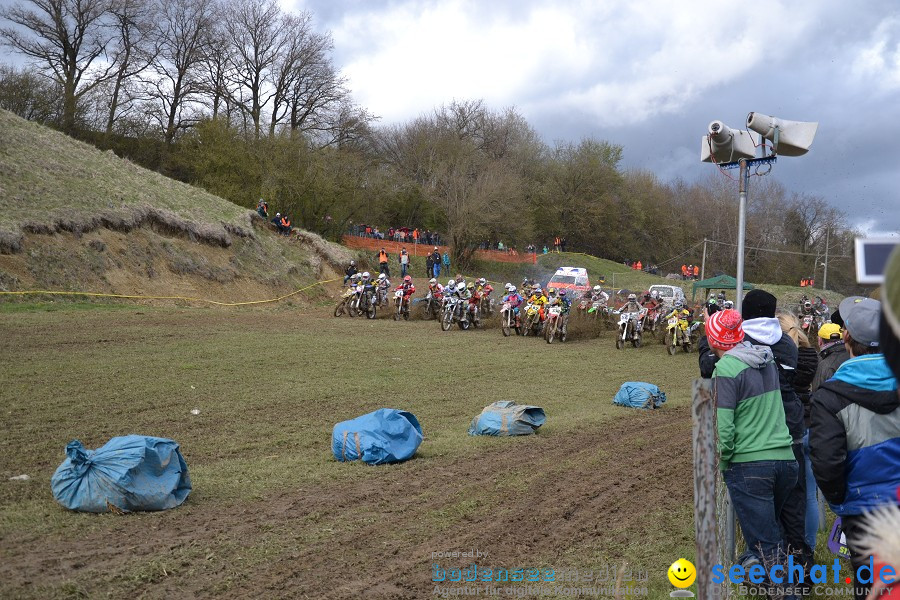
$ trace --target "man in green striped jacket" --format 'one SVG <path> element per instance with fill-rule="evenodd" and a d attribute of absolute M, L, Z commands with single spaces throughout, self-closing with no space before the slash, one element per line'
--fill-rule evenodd
<path fill-rule="evenodd" d="M 781 510 L 798 477 L 798 466 L 791 447 L 792 439 L 786 424 L 777 368 L 770 348 L 744 342 L 741 315 L 732 309 L 715 312 L 706 323 L 707 336 L 711 348 L 719 357 L 712 377 L 717 409 L 718 446 L 721 470 L 747 545 L 747 558 L 755 558 L 768 570 L 775 564 L 784 564 L 786 548 L 779 520 Z M 757 562 L 748 559 L 745 566 Z"/>

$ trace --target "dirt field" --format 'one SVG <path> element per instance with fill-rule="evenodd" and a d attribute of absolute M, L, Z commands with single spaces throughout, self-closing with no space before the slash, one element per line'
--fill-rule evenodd
<path fill-rule="evenodd" d="M 689 381 L 694 376 L 696 355 L 667 356 L 661 346 L 615 351 L 612 339 L 578 339 L 560 346 L 533 339 L 502 338 L 498 330 L 440 332 L 436 323 L 326 318 L 327 305 L 308 315 L 287 309 L 242 311 L 64 306 L 64 310 L 9 310 L 0 311 L 2 370 L 0 393 L 9 434 L 0 443 L 0 594 L 4 597 L 151 597 L 432 598 L 465 584 L 433 581 L 434 564 L 447 571 L 475 563 L 482 568 L 614 569 L 623 564 L 649 574 L 648 595 L 622 597 L 668 597 L 665 568 L 679 556 L 692 557 Z M 133 432 L 170 437 L 181 443 L 195 487 L 184 506 L 162 513 L 119 516 L 72 514 L 55 504 L 49 492 L 49 477 L 62 459 L 65 442 L 77 437 L 93 448 L 110 437 Z M 334 462 L 329 447 L 332 424 L 382 406 L 411 409 L 422 422 L 426 439 L 414 460 L 378 468 Z M 469 421 L 486 404 L 505 397 L 545 407 L 549 421 L 538 435 L 519 439 L 475 439 L 464 434 Z M 663 409 L 649 413 L 611 407 L 611 396 L 624 380 L 657 382 L 670 396 Z M 432 553 L 474 550 L 481 558 L 444 558 Z M 6 481 L 19 473 L 30 473 L 31 482 Z"/>

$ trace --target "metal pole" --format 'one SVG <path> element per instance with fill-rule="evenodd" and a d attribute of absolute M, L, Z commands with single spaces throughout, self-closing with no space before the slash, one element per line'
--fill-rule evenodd
<path fill-rule="evenodd" d="M 705 262 L 706 258 L 707 240 L 708 239 L 704 238 L 703 243 L 703 252 L 702 257 L 701 268 L 700 279 L 703 280 L 705 279 Z"/>
<path fill-rule="evenodd" d="M 829 239 L 830 228 L 826 228 L 826 240 L 825 257 L 823 279 L 823 285 L 822 287 L 823 291 L 827 291 L 827 279 L 828 261 Z"/>
<path fill-rule="evenodd" d="M 740 313 L 742 308 L 744 276 L 745 229 L 747 196 L 749 185 L 749 172 L 746 159 L 739 160 L 740 175 L 738 241 L 737 256 L 736 279 L 736 290 L 735 309 Z"/>

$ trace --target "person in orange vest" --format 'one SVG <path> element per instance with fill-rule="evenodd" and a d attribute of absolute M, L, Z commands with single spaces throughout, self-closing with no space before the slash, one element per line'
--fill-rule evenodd
<path fill-rule="evenodd" d="M 682 277 L 683 279 L 687 279 L 688 278 L 687 271 L 687 267 L 684 263 L 681 268 Z"/>
<path fill-rule="evenodd" d="M 378 260 L 380 268 L 380 273 L 384 273 L 386 277 L 390 277 L 388 261 L 389 260 L 388 255 L 385 250 L 386 249 L 382 247 L 378 255 Z"/>
<path fill-rule="evenodd" d="M 641 269 L 642 271 L 642 264 L 640 260 L 638 260 L 636 264 L 636 270 L 640 271 Z"/>
<path fill-rule="evenodd" d="M 693 276 L 695 280 L 699 280 L 699 267 L 695 265 L 694 264 L 693 271 Z"/>
<path fill-rule="evenodd" d="M 288 216 L 284 214 L 281 218 L 279 225 L 279 229 L 282 234 L 286 236 L 290 234 L 291 230 L 291 222 Z"/>
<path fill-rule="evenodd" d="M 417 243 L 419 238 L 419 231 L 416 227 L 413 232 L 413 237 L 414 243 Z"/>

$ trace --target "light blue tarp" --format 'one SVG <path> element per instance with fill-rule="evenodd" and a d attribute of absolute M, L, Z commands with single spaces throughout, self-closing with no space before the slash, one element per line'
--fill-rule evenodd
<path fill-rule="evenodd" d="M 624 382 L 613 399 L 613 404 L 626 407 L 652 409 L 659 408 L 666 400 L 666 395 L 656 385 L 644 382 Z"/>
<path fill-rule="evenodd" d="M 468 430 L 469 435 L 488 435 L 493 436 L 526 435 L 534 433 L 546 420 L 544 410 L 538 406 L 519 405 L 512 401 L 498 401 L 484 408 L 481 414 L 474 418 Z"/>
<path fill-rule="evenodd" d="M 169 439 L 137 435 L 130 435 L 111 438 L 105 445 L 95 450 L 86 450 L 79 440 L 72 440 L 66 447 L 67 457 L 52 476 L 51 485 L 54 499 L 70 510 L 100 513 L 107 512 L 109 504 L 126 511 L 149 511 L 169 509 L 180 505 L 188 496 L 192 488 L 186 464 L 181 454 L 177 443 Z"/>
<path fill-rule="evenodd" d="M 342 461 L 360 460 L 373 465 L 403 461 L 412 457 L 423 440 L 422 428 L 413 413 L 394 409 L 380 409 L 370 413 L 335 425 L 332 434 L 332 451 L 337 460 Z"/>

